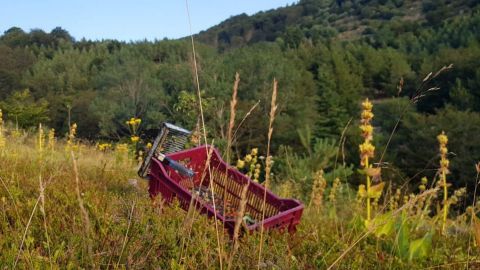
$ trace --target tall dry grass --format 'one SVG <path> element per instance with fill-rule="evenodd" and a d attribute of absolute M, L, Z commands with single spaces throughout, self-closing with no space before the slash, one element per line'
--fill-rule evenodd
<path fill-rule="evenodd" d="M 273 84 L 271 103 L 269 117 L 269 124 L 267 140 L 266 162 L 265 169 L 265 180 L 264 184 L 265 188 L 263 196 L 262 209 L 262 217 L 260 231 L 260 240 L 258 254 L 258 263 L 257 267 L 260 268 L 261 258 L 262 258 L 263 244 L 264 226 L 266 203 L 266 194 L 267 190 L 270 186 L 270 177 L 272 161 L 272 158 L 270 154 L 270 146 L 271 140 L 273 133 L 273 125 L 275 118 L 277 109 L 277 105 L 276 101 L 277 97 L 277 92 L 278 82 L 274 77 Z"/>

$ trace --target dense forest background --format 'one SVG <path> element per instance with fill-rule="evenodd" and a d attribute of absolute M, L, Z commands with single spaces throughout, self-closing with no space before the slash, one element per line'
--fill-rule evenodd
<path fill-rule="evenodd" d="M 273 77 L 279 81 L 279 113 L 276 119 L 273 143 L 274 154 L 291 151 L 301 157 L 319 148 L 326 142 L 338 142 L 346 126 L 345 165 L 358 163 L 358 123 L 361 99 L 368 96 L 374 103 L 375 142 L 379 157 L 397 121 L 401 120 L 383 159 L 391 173 L 385 175 L 400 183 L 406 179 L 435 174 L 437 161 L 436 135 L 444 129 L 450 139 L 452 182 L 454 186 L 474 186 L 475 176 L 474 165 L 480 157 L 480 0 L 434 0 L 424 1 L 402 0 L 303 0 L 293 5 L 248 16 L 244 14 L 233 17 L 195 36 L 200 77 L 208 134 L 221 146 L 225 141 L 228 122 L 229 104 L 235 73 L 240 73 L 238 116 L 242 117 L 259 101 L 258 106 L 239 129 L 236 145 L 238 153 L 254 147 L 265 148 L 268 125 L 268 116 Z M 0 107 L 11 124 L 26 129 L 34 127 L 40 122 L 53 128 L 61 135 L 68 132 L 69 121 L 78 123 L 78 135 L 86 140 L 121 140 L 129 132 L 124 120 L 134 116 L 142 119 L 141 131 L 153 130 L 163 121 L 172 122 L 193 130 L 198 121 L 198 106 L 196 95 L 190 39 L 133 42 L 76 40 L 64 29 L 58 27 L 48 32 L 38 29 L 27 31 L 13 26 L 0 36 Z M 444 66 L 449 68 L 436 75 Z"/>

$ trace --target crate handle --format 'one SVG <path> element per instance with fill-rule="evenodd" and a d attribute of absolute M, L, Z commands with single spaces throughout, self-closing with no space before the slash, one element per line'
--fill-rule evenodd
<path fill-rule="evenodd" d="M 194 176 L 195 174 L 193 171 L 185 167 L 181 164 L 170 158 L 165 156 L 162 161 L 162 163 L 168 166 L 177 171 L 181 174 L 190 178 Z"/>

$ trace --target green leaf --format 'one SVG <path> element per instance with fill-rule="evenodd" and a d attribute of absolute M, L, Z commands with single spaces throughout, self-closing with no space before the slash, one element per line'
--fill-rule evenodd
<path fill-rule="evenodd" d="M 409 226 L 405 212 L 403 212 L 400 218 L 400 222 L 397 224 L 399 225 L 398 232 L 397 241 L 398 254 L 401 259 L 407 259 L 409 254 Z"/>
<path fill-rule="evenodd" d="M 376 216 L 372 221 L 372 226 L 374 226 L 374 233 L 376 237 L 386 236 L 390 236 L 395 230 L 395 220 L 393 217 L 391 212 L 387 212 L 387 213 L 380 215 Z"/>
<path fill-rule="evenodd" d="M 410 243 L 409 250 L 409 254 L 408 258 L 410 262 L 411 261 L 415 259 L 421 259 L 426 257 L 431 249 L 432 242 L 432 238 L 433 234 L 430 231 L 425 234 L 425 236 L 419 239 L 415 240 Z"/>

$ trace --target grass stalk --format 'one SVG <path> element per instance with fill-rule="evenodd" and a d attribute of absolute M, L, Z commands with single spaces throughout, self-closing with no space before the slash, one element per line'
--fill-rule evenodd
<path fill-rule="evenodd" d="M 202 126 L 203 135 L 204 139 L 205 145 L 207 144 L 207 137 L 205 123 L 201 93 L 199 79 L 197 63 L 196 55 L 195 44 L 193 36 L 191 20 L 189 8 L 188 0 L 185 0 L 187 14 L 190 31 L 190 36 L 192 48 L 193 60 L 194 69 L 195 75 L 195 79 L 199 104 L 199 108 Z M 214 215 L 216 230 L 219 260 L 220 269 L 223 269 L 222 250 L 222 246 L 220 242 L 216 215 Z M 212 169 L 208 166 L 209 171 Z M 216 213 L 215 205 L 214 206 L 214 210 Z M 213 187 L 212 189 L 212 195 L 213 193 Z"/>
<path fill-rule="evenodd" d="M 133 214 L 135 206 L 135 200 L 132 204 L 131 210 L 130 211 L 128 223 L 127 230 L 126 230 L 123 242 L 121 251 L 115 268 L 118 269 L 123 253 L 127 243 L 128 238 L 128 234 L 130 229 L 133 217 Z"/>
<path fill-rule="evenodd" d="M 473 196 L 472 206 L 471 204 L 472 209 L 470 221 L 470 228 L 473 229 L 474 224 L 476 216 L 475 217 L 476 211 L 475 212 L 476 197 L 477 189 L 479 184 L 480 168 L 480 162 L 476 163 L 478 164 L 475 164 L 476 171 L 475 186 Z M 468 241 L 467 260 L 466 265 L 466 269 L 469 269 L 469 264 L 471 248 L 471 239 L 472 233 L 470 233 L 469 236 Z"/>
<path fill-rule="evenodd" d="M 39 176 L 39 180 L 40 200 L 40 211 L 42 214 L 43 218 L 43 222 L 45 233 L 47 247 L 50 269 L 53 269 L 52 259 L 51 256 L 50 239 L 48 231 L 47 221 L 45 207 L 45 196 L 44 192 L 45 190 L 41 176 Z"/>
<path fill-rule="evenodd" d="M 80 184 L 78 168 L 76 158 L 73 150 L 70 151 L 72 160 L 73 166 L 75 185 L 75 189 L 77 200 L 81 213 L 84 224 L 85 234 L 87 240 L 86 242 L 88 255 L 93 265 L 93 255 L 91 243 L 91 238 L 90 221 L 88 213 L 85 208 L 81 192 L 80 191 Z"/>
<path fill-rule="evenodd" d="M 243 220 L 243 218 L 245 211 L 247 203 L 247 194 L 249 186 L 249 182 L 247 182 L 242 188 L 240 204 L 239 203 L 238 213 L 235 219 L 235 223 L 233 235 L 233 249 L 230 255 L 227 269 L 231 269 L 234 258 L 238 250 L 239 246 L 239 240 L 240 230 Z"/>
<path fill-rule="evenodd" d="M 268 134 L 266 159 L 265 174 L 265 182 L 264 187 L 265 187 L 263 196 L 262 209 L 262 217 L 260 231 L 260 240 L 258 254 L 258 262 L 257 267 L 259 270 L 261 261 L 263 244 L 264 229 L 264 225 L 266 205 L 266 192 L 269 187 L 271 167 L 271 159 L 270 152 L 271 140 L 273 132 L 273 125 L 277 108 L 276 100 L 277 98 L 277 90 L 278 82 L 274 77 L 273 84 L 273 88 L 271 100 L 271 105 L 269 117 L 269 127 Z"/>
<path fill-rule="evenodd" d="M 15 269 L 17 265 L 19 259 L 23 249 L 23 245 L 24 245 L 27 234 L 35 212 L 40 201 L 40 194 L 37 198 L 36 202 L 32 210 L 28 221 L 25 228 L 20 245 L 15 261 L 13 267 L 13 269 Z"/>

